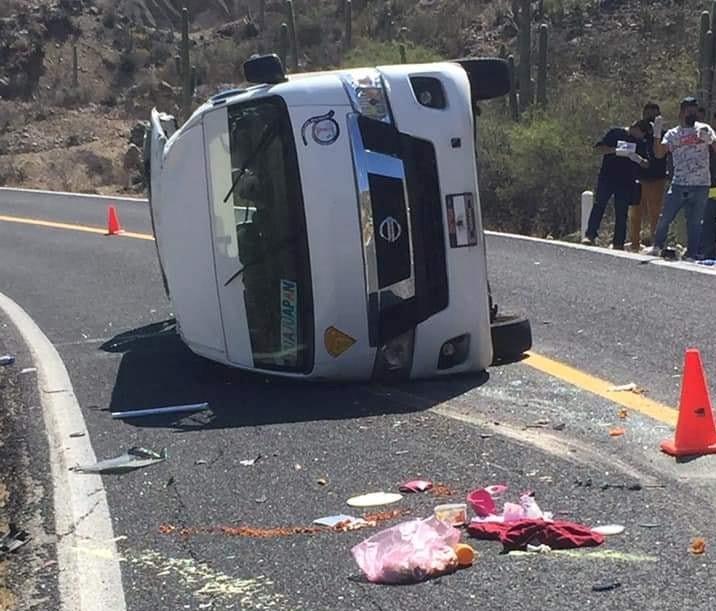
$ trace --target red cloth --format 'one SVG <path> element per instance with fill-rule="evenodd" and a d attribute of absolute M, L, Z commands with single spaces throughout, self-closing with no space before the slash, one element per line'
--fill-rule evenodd
<path fill-rule="evenodd" d="M 470 535 L 478 539 L 497 540 L 501 541 L 506 551 L 525 549 L 528 544 L 547 544 L 553 549 L 567 549 L 598 546 L 604 542 L 604 536 L 593 532 L 588 527 L 570 522 L 561 521 L 549 522 L 537 519 L 527 519 L 505 523 L 470 523 L 467 528 Z"/>

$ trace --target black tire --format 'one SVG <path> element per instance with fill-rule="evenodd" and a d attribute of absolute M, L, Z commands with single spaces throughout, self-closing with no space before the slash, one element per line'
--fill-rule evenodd
<path fill-rule="evenodd" d="M 521 316 L 498 315 L 491 324 L 491 331 L 493 347 L 493 363 L 509 362 L 517 360 L 532 347 L 532 339 L 531 326 L 529 320 Z"/>

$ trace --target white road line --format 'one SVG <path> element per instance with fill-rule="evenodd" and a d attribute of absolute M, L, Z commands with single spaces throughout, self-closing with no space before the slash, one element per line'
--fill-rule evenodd
<path fill-rule="evenodd" d="M 557 240 L 551 240 L 516 234 L 491 231 L 486 230 L 484 233 L 489 236 L 501 237 L 519 240 L 528 241 L 590 252 L 596 254 L 628 259 L 641 262 L 698 273 L 710 275 L 716 275 L 716 267 L 711 267 L 690 263 L 678 261 L 670 261 L 659 258 L 626 251 L 613 250 Z"/>
<path fill-rule="evenodd" d="M 0 292 L 0 307 L 18 330 L 30 350 L 36 366 L 45 427 L 48 436 L 53 487 L 61 607 L 63 611 L 126 611 L 126 606 L 119 562 L 105 489 L 100 475 L 72 473 L 68 469 L 76 464 L 93 464 L 96 459 L 81 411 L 65 366 L 54 346 L 30 316 L 14 301 Z M 83 433 L 82 437 L 70 437 L 70 433 Z M 87 553 L 102 549 L 102 555 Z"/>

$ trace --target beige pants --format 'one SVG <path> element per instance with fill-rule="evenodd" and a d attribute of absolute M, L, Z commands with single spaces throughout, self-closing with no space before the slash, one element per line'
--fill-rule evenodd
<path fill-rule="evenodd" d="M 638 251 L 640 247 L 641 241 L 642 215 L 646 214 L 649 220 L 650 229 L 652 241 L 656 230 L 657 223 L 663 207 L 666 179 L 656 179 L 641 182 L 641 196 L 639 204 L 630 206 L 629 230 L 632 250 Z"/>

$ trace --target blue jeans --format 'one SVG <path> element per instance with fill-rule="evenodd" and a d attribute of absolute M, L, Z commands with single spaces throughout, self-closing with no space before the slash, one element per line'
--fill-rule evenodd
<path fill-rule="evenodd" d="M 667 193 L 663 209 L 657 226 L 654 245 L 659 249 L 663 249 L 665 244 L 669 227 L 671 223 L 682 208 L 686 207 L 687 231 L 687 250 L 685 256 L 691 258 L 696 258 L 699 250 L 704 212 L 708 198 L 709 186 L 684 186 L 672 184 Z"/>
<path fill-rule="evenodd" d="M 604 176 L 599 176 L 594 203 L 589 218 L 586 236 L 592 240 L 596 239 L 598 232 L 607 204 L 612 196 L 614 197 L 615 211 L 615 226 L 613 243 L 615 247 L 623 248 L 626 238 L 628 209 L 630 205 L 639 203 L 639 198 L 636 191 L 636 183 L 629 183 L 617 182 Z"/>
<path fill-rule="evenodd" d="M 701 253 L 705 259 L 716 259 L 716 199 L 709 198 L 707 203 L 703 219 L 701 242 Z"/>

